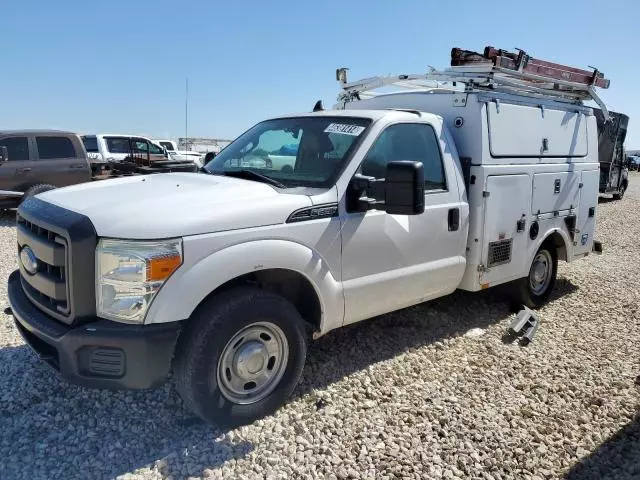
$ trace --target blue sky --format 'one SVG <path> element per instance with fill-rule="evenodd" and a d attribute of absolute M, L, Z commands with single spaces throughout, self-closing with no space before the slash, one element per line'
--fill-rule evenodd
<path fill-rule="evenodd" d="M 332 106 L 339 88 L 334 78 L 336 66 L 350 66 L 350 79 L 389 73 L 421 73 L 430 65 L 442 68 L 448 66 L 451 46 L 480 50 L 487 44 L 500 48 L 522 48 L 535 57 L 583 67 L 594 64 L 611 79 L 611 88 L 602 94 L 609 107 L 631 116 L 627 148 L 640 148 L 640 6 L 632 0 L 584 1 L 489 2 L 373 1 L 252 1 L 218 2 L 210 0 L 152 1 L 4 0 L 0 13 L 0 128 L 59 128 L 82 132 L 127 132 L 156 136 L 184 136 L 185 78 L 189 77 L 189 135 L 232 138 L 266 116 L 310 110 L 318 98 Z"/>

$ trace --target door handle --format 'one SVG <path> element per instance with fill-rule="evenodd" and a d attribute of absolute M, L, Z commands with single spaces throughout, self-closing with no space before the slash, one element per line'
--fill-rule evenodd
<path fill-rule="evenodd" d="M 84 165 L 80 164 L 73 164 L 68 167 L 71 169 L 79 169 L 84 168 Z"/>
<path fill-rule="evenodd" d="M 25 168 L 20 168 L 16 170 L 17 174 L 24 174 L 32 171 L 32 168 L 28 168 L 29 167 Z"/>
<path fill-rule="evenodd" d="M 460 219 L 460 215 L 459 208 L 453 208 L 448 210 L 448 230 L 451 231 L 457 231 L 459 228 Z"/>

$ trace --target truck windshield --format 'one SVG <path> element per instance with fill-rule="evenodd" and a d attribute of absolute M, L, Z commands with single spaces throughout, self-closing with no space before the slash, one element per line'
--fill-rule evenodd
<path fill-rule="evenodd" d="M 303 186 L 323 188 L 331 187 L 372 120 L 359 117 L 326 117 L 304 117 L 275 119 L 261 122 L 239 137 L 229 145 L 205 167 L 206 172 L 214 174 L 223 174 L 241 170 L 251 170 L 277 181 L 286 187 Z"/>

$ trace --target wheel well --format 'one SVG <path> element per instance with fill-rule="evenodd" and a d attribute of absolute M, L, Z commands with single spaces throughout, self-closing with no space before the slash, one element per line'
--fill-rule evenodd
<path fill-rule="evenodd" d="M 315 289 L 306 277 L 295 271 L 284 269 L 267 269 L 249 273 L 233 279 L 221 285 L 208 295 L 207 299 L 224 291 L 241 286 L 249 285 L 270 291 L 279 295 L 290 301 L 298 311 L 302 318 L 316 330 L 320 329 L 321 315 L 320 301 Z"/>
<path fill-rule="evenodd" d="M 544 240 L 543 245 L 555 248 L 558 260 L 567 260 L 567 250 L 566 246 L 565 241 L 561 234 L 555 231 Z"/>

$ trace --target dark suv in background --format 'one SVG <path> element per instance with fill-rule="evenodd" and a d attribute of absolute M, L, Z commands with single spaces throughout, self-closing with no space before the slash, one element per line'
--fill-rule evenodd
<path fill-rule="evenodd" d="M 78 135 L 70 132 L 43 130 L 0 131 L 0 209 L 14 208 L 18 206 L 24 197 L 31 196 L 53 188 L 82 183 L 91 180 L 91 170 L 85 149 Z"/>

